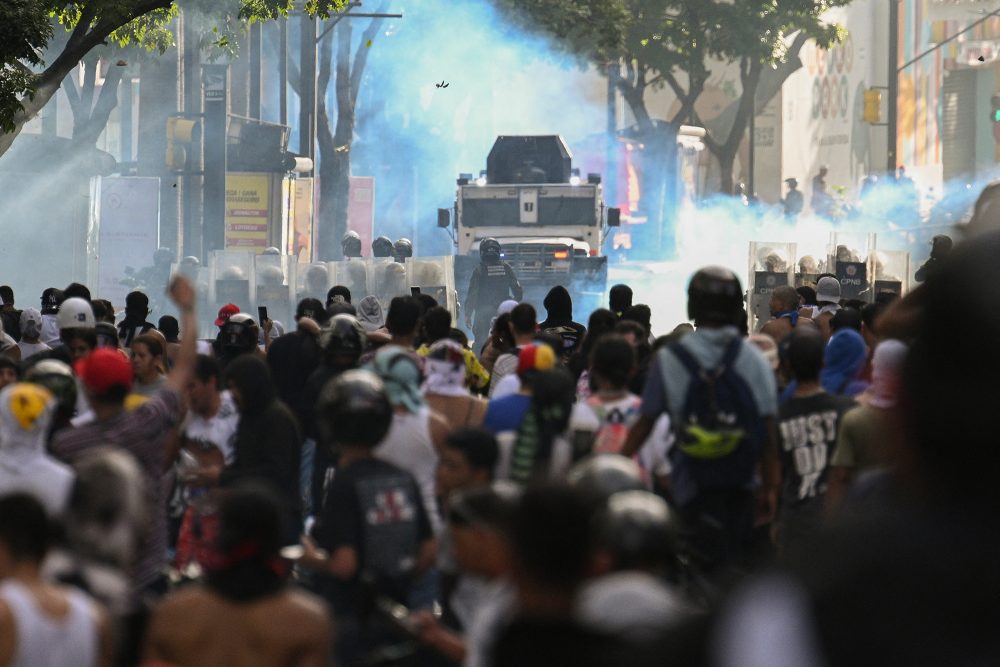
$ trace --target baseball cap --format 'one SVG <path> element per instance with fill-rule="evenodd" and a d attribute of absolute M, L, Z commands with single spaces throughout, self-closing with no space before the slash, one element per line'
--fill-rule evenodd
<path fill-rule="evenodd" d="M 554 368 L 556 361 L 555 353 L 550 346 L 543 344 L 536 345 L 531 344 L 521 348 L 518 359 L 517 374 L 522 375 L 529 371 L 542 371 Z"/>
<path fill-rule="evenodd" d="M 116 348 L 98 348 L 86 357 L 76 362 L 74 369 L 77 375 L 88 389 L 98 394 L 104 394 L 115 386 L 122 386 L 131 391 L 133 379 L 133 372 L 131 364 L 127 358 Z"/>
<path fill-rule="evenodd" d="M 841 287 L 839 281 L 835 278 L 827 276 L 820 279 L 817 284 L 816 291 L 817 302 L 822 302 L 839 303 L 841 296 Z"/>
<path fill-rule="evenodd" d="M 218 313 L 217 319 L 215 321 L 215 326 L 220 327 L 224 325 L 228 321 L 231 316 L 241 312 L 240 308 L 236 304 L 230 303 L 221 307 Z"/>
<path fill-rule="evenodd" d="M 296 310 L 295 319 L 297 320 L 303 317 L 307 317 L 318 322 L 325 318 L 325 308 L 319 300 L 314 298 L 304 298 L 298 304 Z"/>

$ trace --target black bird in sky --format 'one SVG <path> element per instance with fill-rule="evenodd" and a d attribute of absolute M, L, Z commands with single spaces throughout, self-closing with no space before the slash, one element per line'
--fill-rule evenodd
<path fill-rule="evenodd" d="M 442 82 L 438 83 L 435 84 L 437 88 L 447 88 L 450 84 L 442 80 Z"/>

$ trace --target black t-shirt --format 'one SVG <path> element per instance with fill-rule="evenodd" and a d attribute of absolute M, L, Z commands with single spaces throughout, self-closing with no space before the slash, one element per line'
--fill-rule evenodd
<path fill-rule="evenodd" d="M 267 360 L 271 371 L 278 397 L 284 401 L 293 411 L 303 427 L 306 427 L 301 410 L 301 405 L 305 384 L 320 363 L 320 349 L 315 337 L 309 334 L 296 331 L 284 335 L 272 342 L 267 354 Z"/>
<path fill-rule="evenodd" d="M 780 457 L 783 474 L 782 514 L 820 507 L 826 490 L 828 467 L 836 444 L 841 416 L 855 404 L 852 399 L 823 392 L 813 396 L 791 399 L 779 408 L 778 422 L 780 438 Z"/>
<path fill-rule="evenodd" d="M 402 603 L 406 603 L 420 544 L 433 536 L 417 483 L 410 473 L 382 460 L 372 458 L 359 461 L 337 471 L 329 487 L 317 522 L 311 533 L 318 545 L 331 553 L 343 546 L 354 547 L 358 556 L 358 572 L 351 580 L 345 581 L 327 577 L 322 588 L 337 615 L 357 614 L 359 607 L 365 606 L 361 584 L 362 576 L 371 577 L 376 594 L 386 595 Z"/>

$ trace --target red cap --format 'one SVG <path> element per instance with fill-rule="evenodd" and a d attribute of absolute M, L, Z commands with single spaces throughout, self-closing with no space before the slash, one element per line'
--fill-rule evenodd
<path fill-rule="evenodd" d="M 221 327 L 228 321 L 231 316 L 241 312 L 239 307 L 235 304 L 229 303 L 220 308 L 217 318 L 215 321 L 215 326 Z"/>
<path fill-rule="evenodd" d="M 556 363 L 556 357 L 551 347 L 545 344 L 532 344 L 522 347 L 519 354 L 517 372 L 519 376 L 528 371 L 534 370 L 541 371 L 552 369 Z"/>
<path fill-rule="evenodd" d="M 127 390 L 131 390 L 133 379 L 133 371 L 130 361 L 116 348 L 98 348 L 86 357 L 76 362 L 74 369 L 77 375 L 88 389 L 98 394 L 103 394 L 115 386 L 124 386 Z"/>

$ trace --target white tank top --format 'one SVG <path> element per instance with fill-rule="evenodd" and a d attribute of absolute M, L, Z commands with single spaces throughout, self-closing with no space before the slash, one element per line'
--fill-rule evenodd
<path fill-rule="evenodd" d="M 53 619 L 43 612 L 29 590 L 18 582 L 9 580 L 0 583 L 0 598 L 10 609 L 15 620 L 17 640 L 11 667 L 62 667 L 70 665 L 82 667 L 96 667 L 98 660 L 98 630 L 91 603 L 85 595 L 75 590 L 66 590 L 70 610 L 62 619 Z"/>
<path fill-rule="evenodd" d="M 424 405 L 417 413 L 395 413 L 388 433 L 382 442 L 374 450 L 375 456 L 409 472 L 416 480 L 420 488 L 423 502 L 435 535 L 439 533 L 442 527 L 442 522 L 436 506 L 435 493 L 435 471 L 439 460 L 430 435 L 430 409 Z"/>

